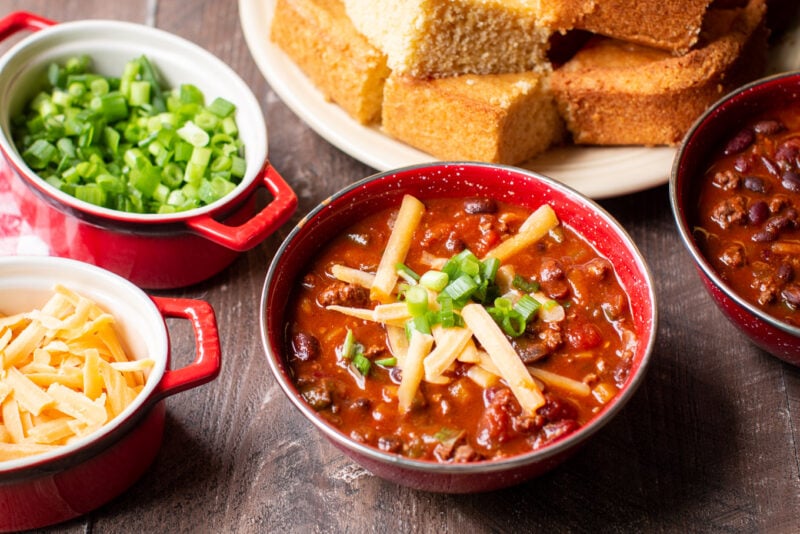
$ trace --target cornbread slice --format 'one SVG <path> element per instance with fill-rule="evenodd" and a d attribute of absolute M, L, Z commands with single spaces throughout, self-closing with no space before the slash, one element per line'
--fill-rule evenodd
<path fill-rule="evenodd" d="M 358 31 L 365 35 L 370 42 L 386 54 L 389 67 L 395 73 L 420 78 L 453 76 L 464 74 L 486 74 L 536 70 L 547 63 L 546 54 L 549 31 L 541 27 L 527 0 L 406 0 L 402 2 L 391 0 L 344 0 L 346 11 Z"/>
<path fill-rule="evenodd" d="M 561 113 L 576 144 L 617 145 L 637 144 L 650 145 L 673 145 L 678 143 L 696 118 L 725 93 L 759 75 L 765 62 L 767 33 L 764 23 L 765 8 L 763 0 L 751 0 L 745 8 L 710 10 L 698 46 L 684 56 L 673 56 L 667 52 L 607 38 L 594 38 L 551 76 L 551 86 Z"/>
<path fill-rule="evenodd" d="M 277 0 L 272 24 L 270 37 L 306 74 L 325 97 L 340 106 L 357 121 L 363 124 L 374 123 L 380 119 L 383 85 L 389 74 L 385 55 L 368 43 L 365 37 L 358 33 L 346 14 L 341 0 Z"/>
<path fill-rule="evenodd" d="M 534 72 L 492 75 L 466 75 L 441 79 L 425 80 L 392 74 L 385 85 L 382 121 L 384 131 L 393 137 L 443 160 L 469 160 L 514 164 L 527 160 L 542 152 L 562 139 L 564 130 L 553 99 L 546 86 L 546 75 Z"/>
<path fill-rule="evenodd" d="M 537 14 L 542 24 L 555 30 L 562 31 L 573 29 L 580 29 L 625 41 L 667 50 L 676 54 L 684 54 L 697 42 L 705 15 L 711 0 L 639 0 L 634 2 L 629 0 L 563 0 L 556 2 L 545 0 L 531 0 L 532 8 Z"/>

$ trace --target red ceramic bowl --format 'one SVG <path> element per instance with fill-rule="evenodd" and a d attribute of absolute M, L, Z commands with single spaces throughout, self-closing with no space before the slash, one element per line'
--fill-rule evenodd
<path fill-rule="evenodd" d="M 800 101 L 800 73 L 788 73 L 765 78 L 744 86 L 725 96 L 700 117 L 687 134 L 676 155 L 670 177 L 669 192 L 672 211 L 683 243 L 691 255 L 704 286 L 726 317 L 754 343 L 768 352 L 792 364 L 800 365 L 800 328 L 788 324 L 769 315 L 734 292 L 728 284 L 723 281 L 703 255 L 693 236 L 693 216 L 701 178 L 708 166 L 713 153 L 720 148 L 721 144 L 757 115 L 780 106 Z"/>
<path fill-rule="evenodd" d="M 106 268 L 145 288 L 172 288 L 193 284 L 213 276 L 230 264 L 239 253 L 257 245 L 289 219 L 297 205 L 296 195 L 267 160 L 267 133 L 259 104 L 246 84 L 224 63 L 203 49 L 174 35 L 146 26 L 116 21 L 89 20 L 56 24 L 28 13 L 18 12 L 0 20 L 0 40 L 25 29 L 36 30 L 8 51 L 0 60 L 0 148 L 5 158 L 0 163 L 0 180 L 8 180 L 19 202 L 22 215 L 55 255 L 81 260 Z M 239 185 L 228 196 L 202 208 L 168 215 L 133 214 L 97 207 L 66 194 L 42 180 L 26 165 L 12 142 L 9 119 L 21 110 L 40 87 L 49 63 L 84 53 L 90 55 L 98 72 L 120 73 L 126 61 L 144 54 L 150 58 L 168 86 L 175 87 L 183 83 L 194 83 L 209 99 L 221 95 L 237 105 L 237 120 L 246 153 L 247 172 Z M 260 210 L 256 205 L 256 190 L 263 186 L 272 196 L 271 202 Z"/>
<path fill-rule="evenodd" d="M 16 531 L 42 527 L 71 519 L 94 509 L 116 497 L 136 481 L 152 463 L 161 445 L 165 416 L 164 398 L 208 382 L 216 377 L 220 368 L 220 347 L 214 312 L 207 302 L 195 300 L 149 297 L 141 289 L 113 273 L 85 263 L 61 257 L 0 257 L 0 314 L 11 314 L 28 311 L 40 306 L 51 296 L 54 284 L 61 284 L 93 300 L 114 317 L 118 334 L 133 359 L 152 358 L 156 363 L 148 374 L 144 388 L 124 411 L 96 432 L 51 452 L 22 459 L 0 461 L 0 531 Z M 176 370 L 170 370 L 170 347 L 165 317 L 185 319 L 191 322 L 194 332 L 196 351 L 193 363 Z"/>
<path fill-rule="evenodd" d="M 564 460 L 619 412 L 640 384 L 647 368 L 656 334 L 657 313 L 653 282 L 646 263 L 630 238 L 615 220 L 598 205 L 567 186 L 533 172 L 498 165 L 474 163 L 437 163 L 410 167 L 378 174 L 351 185 L 320 204 L 295 227 L 275 255 L 267 274 L 261 300 L 261 334 L 270 367 L 282 389 L 301 414 L 339 449 L 377 476 L 414 488 L 437 492 L 460 493 L 484 491 L 516 484 L 551 469 Z M 357 218 L 400 204 L 403 194 L 411 194 L 421 199 L 444 197 L 481 195 L 534 209 L 547 202 L 552 206 L 561 221 L 582 235 L 613 263 L 622 284 L 629 294 L 636 331 L 640 340 L 629 377 L 622 390 L 604 409 L 579 430 L 562 440 L 535 451 L 505 459 L 466 464 L 445 464 L 411 459 L 383 452 L 354 441 L 328 424 L 305 402 L 292 382 L 284 348 L 285 322 L 285 305 L 298 276 L 320 248 Z"/>

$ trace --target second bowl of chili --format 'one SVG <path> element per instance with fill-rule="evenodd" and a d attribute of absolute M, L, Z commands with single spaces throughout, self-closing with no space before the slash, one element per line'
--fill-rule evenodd
<path fill-rule="evenodd" d="M 670 200 L 677 227 L 707 290 L 728 319 L 759 347 L 788 362 L 800 365 L 800 193 L 800 73 L 785 73 L 756 81 L 729 94 L 709 109 L 689 131 L 676 156 L 670 181 Z"/>
<path fill-rule="evenodd" d="M 419 489 L 456 493 L 489 490 L 520 482 L 556 466 L 618 412 L 642 381 L 656 335 L 656 311 L 653 284 L 645 262 L 625 231 L 599 206 L 564 185 L 529 171 L 489 164 L 445 163 L 411 167 L 378 174 L 351 185 L 318 206 L 297 225 L 278 251 L 268 271 L 261 302 L 262 339 L 271 369 L 290 400 L 332 443 L 378 476 Z"/>

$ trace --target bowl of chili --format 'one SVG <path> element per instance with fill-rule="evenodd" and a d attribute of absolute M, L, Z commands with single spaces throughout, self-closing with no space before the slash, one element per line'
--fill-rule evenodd
<path fill-rule="evenodd" d="M 700 117 L 687 134 L 674 160 L 669 186 L 672 211 L 683 243 L 690 254 L 705 288 L 726 317 L 757 346 L 789 363 L 800 365 L 800 221 L 800 85 L 800 74 L 795 72 L 775 75 L 753 82 L 725 96 Z"/>
<path fill-rule="evenodd" d="M 492 164 L 451 162 L 409 167 L 377 174 L 352 184 L 321 203 L 299 222 L 278 250 L 268 270 L 261 297 L 261 335 L 270 368 L 289 401 L 334 445 L 377 476 L 417 489 L 454 493 L 485 491 L 515 484 L 554 468 L 614 417 L 632 396 L 645 375 L 655 338 L 657 318 L 654 288 L 649 269 L 630 237 L 605 210 L 570 188 L 534 172 Z"/>
<path fill-rule="evenodd" d="M 17 199 L 22 216 L 53 255 L 86 261 L 121 275 L 140 286 L 153 289 L 186 286 L 203 281 L 224 269 L 242 252 L 257 246 L 293 214 L 298 199 L 267 158 L 267 128 L 258 101 L 244 81 L 225 63 L 197 45 L 165 31 L 143 25 L 111 20 L 82 20 L 57 23 L 27 12 L 14 12 L 0 20 L 0 40 L 24 31 L 32 31 L 0 57 L 0 151 L 0 177 Z M 130 168 L 131 181 L 121 181 L 117 171 Z M 84 58 L 91 67 L 89 71 L 76 70 Z M 267 192 L 265 206 L 257 198 L 259 190 Z M 75 104 L 88 99 L 86 108 Z M 131 65 L 140 69 L 129 75 Z"/>

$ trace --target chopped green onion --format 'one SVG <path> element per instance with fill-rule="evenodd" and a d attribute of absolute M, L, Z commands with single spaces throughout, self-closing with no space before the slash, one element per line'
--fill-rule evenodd
<path fill-rule="evenodd" d="M 539 290 L 539 284 L 534 281 L 525 279 L 525 278 L 516 273 L 512 281 L 512 287 L 526 293 L 531 293 L 535 292 Z"/>
<path fill-rule="evenodd" d="M 541 305 L 538 301 L 529 295 L 523 295 L 513 306 L 514 311 L 520 314 L 524 321 L 528 322 L 538 311 Z"/>
<path fill-rule="evenodd" d="M 43 139 L 36 139 L 22 154 L 23 159 L 34 169 L 41 169 L 46 167 L 54 158 L 59 150 L 51 143 Z"/>
<path fill-rule="evenodd" d="M 485 280 L 489 282 L 494 282 L 496 275 L 498 268 L 499 270 L 500 263 L 499 259 L 491 257 L 486 259 L 481 262 L 481 277 Z"/>
<path fill-rule="evenodd" d="M 234 104 L 223 98 L 217 97 L 208 107 L 209 111 L 214 114 L 221 118 L 227 117 L 233 113 L 236 108 Z"/>
<path fill-rule="evenodd" d="M 423 287 L 417 285 L 413 286 L 410 286 L 404 293 L 405 300 L 410 314 L 414 317 L 424 315 L 428 309 L 428 293 Z"/>
<path fill-rule="evenodd" d="M 351 329 L 348 328 L 345 337 L 345 339 L 341 348 L 341 358 L 346 360 L 350 360 L 354 353 L 356 344 L 354 335 Z"/>
<path fill-rule="evenodd" d="M 510 300 L 502 297 L 495 299 L 493 307 L 488 307 L 487 311 L 506 334 L 512 337 L 517 337 L 524 333 L 527 325 L 526 321 L 520 313 L 514 309 Z"/>
<path fill-rule="evenodd" d="M 478 287 L 478 285 L 473 278 L 465 274 L 463 274 L 449 284 L 443 291 L 455 301 L 466 299 L 470 297 Z"/>
<path fill-rule="evenodd" d="M 420 278 L 418 274 L 404 264 L 402 263 L 397 263 L 395 266 L 396 271 L 399 276 L 405 280 L 410 283 L 416 283 Z"/>
<path fill-rule="evenodd" d="M 386 367 L 393 367 L 397 365 L 397 361 L 396 357 L 388 357 L 386 358 L 378 359 L 373 362 L 374 363 L 381 366 Z"/>
<path fill-rule="evenodd" d="M 449 278 L 447 274 L 441 271 L 429 270 L 422 275 L 419 280 L 420 285 L 433 291 L 440 292 L 446 287 L 449 281 Z"/>
<path fill-rule="evenodd" d="M 177 134 L 184 140 L 195 147 L 205 147 L 208 143 L 210 139 L 208 133 L 190 120 L 177 130 Z"/>
<path fill-rule="evenodd" d="M 426 315 L 417 316 L 410 319 L 405 323 L 405 330 L 407 338 L 410 338 L 412 330 L 415 330 L 421 333 L 427 334 L 431 334 L 430 324 L 428 320 Z"/>
<path fill-rule="evenodd" d="M 357 351 L 353 357 L 351 363 L 362 376 L 367 376 L 371 368 L 371 361 L 367 358 L 364 355 L 361 351 Z"/>
<path fill-rule="evenodd" d="M 90 72 L 91 58 L 85 55 L 71 58 L 61 65 L 53 62 L 47 69 L 48 88 L 34 94 L 23 110 L 11 120 L 12 139 L 26 163 L 44 180 L 63 191 L 107 208 L 140 213 L 172 213 L 212 203 L 233 191 L 246 174 L 246 161 L 234 114 L 236 105 L 218 97 L 207 107 L 201 90 L 188 83 L 173 89 L 162 88 L 154 67 L 144 55 L 127 62 L 119 78 Z M 79 187 L 93 184 L 99 187 Z"/>

